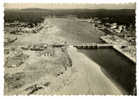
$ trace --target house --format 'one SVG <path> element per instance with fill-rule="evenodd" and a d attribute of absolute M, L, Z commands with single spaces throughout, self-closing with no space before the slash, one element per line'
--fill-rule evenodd
<path fill-rule="evenodd" d="M 115 28 L 115 32 L 120 33 L 123 31 L 123 25 L 119 25 L 117 28 L 116 30 Z"/>
<path fill-rule="evenodd" d="M 117 23 L 112 23 L 110 28 L 112 29 L 116 29 L 117 27 Z"/>
<path fill-rule="evenodd" d="M 111 25 L 110 23 L 105 23 L 104 25 L 108 27 L 112 26 Z"/>

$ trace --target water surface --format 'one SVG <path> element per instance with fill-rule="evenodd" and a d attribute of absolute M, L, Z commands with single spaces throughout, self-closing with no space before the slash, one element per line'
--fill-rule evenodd
<path fill-rule="evenodd" d="M 104 69 L 108 75 L 110 77 L 118 84 L 124 89 L 126 90 L 128 94 L 133 94 L 134 92 L 134 90 L 136 81 L 135 77 L 136 79 L 135 73 L 136 75 L 136 64 L 135 64 L 125 57 L 113 49 L 109 48 L 105 49 L 105 48 L 103 49 L 80 49 L 79 51 L 83 52 L 84 54 L 94 61 L 101 66 L 102 70 Z"/>

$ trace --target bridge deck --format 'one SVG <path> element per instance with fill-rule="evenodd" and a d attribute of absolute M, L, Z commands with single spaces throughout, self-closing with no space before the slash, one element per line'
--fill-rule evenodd
<path fill-rule="evenodd" d="M 69 46 L 73 46 L 79 48 L 98 48 L 111 47 L 114 45 L 110 44 L 104 44 L 90 43 L 68 43 L 64 44 L 57 44 L 53 46 L 65 46 L 65 45 Z"/>

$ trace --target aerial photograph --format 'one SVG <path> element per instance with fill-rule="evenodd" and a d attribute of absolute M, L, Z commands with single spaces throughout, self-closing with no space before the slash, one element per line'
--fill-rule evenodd
<path fill-rule="evenodd" d="M 70 3 L 4 3 L 4 86 L 4 95 L 8 96 L 15 95 L 130 95 L 137 96 L 136 73 L 136 3 L 123 3 L 117 4 L 111 3 L 100 4 L 86 3 L 82 4 Z"/>

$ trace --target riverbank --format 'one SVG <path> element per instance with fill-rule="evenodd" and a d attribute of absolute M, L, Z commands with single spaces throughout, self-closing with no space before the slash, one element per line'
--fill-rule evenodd
<path fill-rule="evenodd" d="M 101 70 L 99 65 L 93 61 L 91 60 L 83 54 L 77 51 L 76 48 L 72 47 L 69 47 L 68 50 L 70 56 L 72 60 L 73 67 L 77 69 L 78 73 L 78 78 L 76 78 L 80 81 L 78 82 L 76 81 L 74 86 L 72 86 L 72 89 L 77 90 L 82 89 L 80 88 L 85 88 L 85 93 L 95 95 L 120 95 L 124 94 L 119 87 L 120 86 L 118 86 L 114 83 L 113 83 L 111 79 L 106 76 L 105 75 Z M 78 92 L 79 91 L 75 92 L 78 93 Z M 80 87 L 77 87 L 78 86 Z"/>
<path fill-rule="evenodd" d="M 116 36 L 112 36 L 108 35 L 106 36 L 101 36 L 100 39 L 109 44 L 112 44 L 114 49 L 126 57 L 133 62 L 136 63 L 136 53 L 135 55 L 136 51 L 136 47 L 135 49 L 134 46 L 129 45 L 127 41 L 123 40 L 120 38 Z"/>
<path fill-rule="evenodd" d="M 114 45 L 113 48 L 117 51 L 119 52 L 130 60 L 135 63 L 136 63 L 136 59 L 129 54 L 123 51 L 122 50 L 119 46 Z"/>

